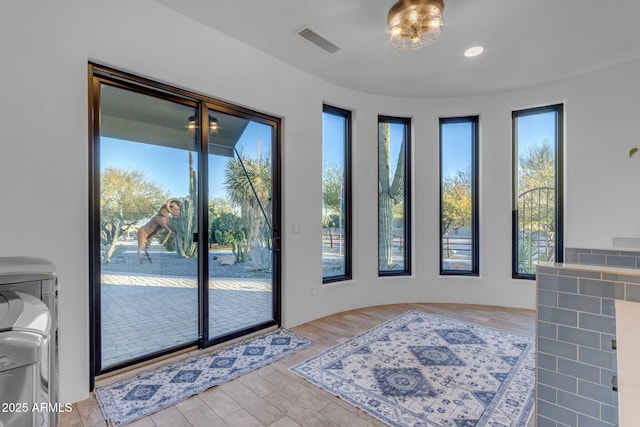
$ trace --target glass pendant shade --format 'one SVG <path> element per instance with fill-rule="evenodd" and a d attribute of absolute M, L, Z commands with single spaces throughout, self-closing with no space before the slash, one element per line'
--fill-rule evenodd
<path fill-rule="evenodd" d="M 402 50 L 412 50 L 417 49 L 426 45 L 437 39 L 442 31 L 444 23 L 443 16 L 444 4 L 443 0 L 399 0 L 393 5 L 389 11 L 387 20 L 389 41 L 394 48 Z"/>

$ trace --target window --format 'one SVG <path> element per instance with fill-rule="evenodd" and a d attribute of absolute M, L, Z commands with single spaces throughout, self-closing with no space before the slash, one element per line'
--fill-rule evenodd
<path fill-rule="evenodd" d="M 351 136 L 351 112 L 339 108 L 323 105 L 322 154 L 323 158 L 322 181 L 323 196 L 322 203 L 322 215 L 323 223 L 322 246 L 323 282 L 326 283 L 351 279 L 351 174 L 350 170 Z"/>
<path fill-rule="evenodd" d="M 479 275 L 478 182 L 478 162 L 477 158 L 478 140 L 478 116 L 472 117 L 450 118 L 440 118 L 440 231 L 441 235 L 440 268 L 441 274 Z"/>
<path fill-rule="evenodd" d="M 410 227 L 411 223 L 411 193 L 410 148 L 411 144 L 409 131 L 410 125 L 410 119 L 384 116 L 378 116 L 378 188 L 379 192 L 378 211 L 379 225 L 378 229 L 379 257 L 379 276 L 398 275 L 407 275 L 411 273 L 410 263 L 411 233 Z"/>
<path fill-rule="evenodd" d="M 563 184 L 562 180 L 563 106 L 559 105 L 516 111 L 512 113 L 513 148 L 512 221 L 513 232 L 512 265 L 513 278 L 535 279 L 536 264 L 552 262 L 562 262 L 563 248 Z"/>

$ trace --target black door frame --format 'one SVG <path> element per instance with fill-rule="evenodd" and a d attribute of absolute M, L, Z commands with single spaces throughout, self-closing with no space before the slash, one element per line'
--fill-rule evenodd
<path fill-rule="evenodd" d="M 90 349 L 90 390 L 94 389 L 96 376 L 131 366 L 195 346 L 202 348 L 217 344 L 270 327 L 281 325 L 281 156 L 280 148 L 281 136 L 281 119 L 277 117 L 238 106 L 187 90 L 150 80 L 105 66 L 90 62 L 88 66 L 89 194 L 89 293 Z M 209 109 L 269 125 L 272 130 L 272 239 L 273 243 L 272 272 L 272 304 L 273 320 L 258 324 L 211 339 L 209 335 L 208 278 L 204 273 L 208 271 L 208 180 L 201 177 L 208 177 L 208 134 L 206 126 L 201 126 L 197 141 L 198 165 L 198 289 L 199 299 L 198 310 L 199 328 L 197 341 L 145 355 L 106 369 L 101 368 L 102 341 L 101 336 L 101 276 L 99 243 L 100 239 L 99 221 L 100 209 L 100 177 L 99 168 L 100 104 L 99 91 L 101 83 L 135 91 L 197 108 L 199 117 L 207 117 Z"/>

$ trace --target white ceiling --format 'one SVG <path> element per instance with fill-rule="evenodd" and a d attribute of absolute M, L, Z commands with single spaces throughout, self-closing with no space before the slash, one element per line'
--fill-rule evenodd
<path fill-rule="evenodd" d="M 155 0 L 160 3 L 298 68 L 339 86 L 370 93 L 407 97 L 464 96 L 521 88 L 564 79 L 635 59 L 640 57 L 640 0 L 445 0 L 445 28 L 439 40 L 417 51 L 396 51 L 387 43 L 386 15 L 394 0 Z M 297 30 L 307 26 L 341 48 L 336 54 L 328 54 L 297 35 Z M 486 51 L 476 58 L 464 58 L 464 50 L 475 45 L 482 45 Z"/>

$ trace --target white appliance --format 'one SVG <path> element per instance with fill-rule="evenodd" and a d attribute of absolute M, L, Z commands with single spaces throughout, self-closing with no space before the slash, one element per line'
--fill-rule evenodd
<path fill-rule="evenodd" d="M 46 359 L 40 359 L 42 380 L 38 386 L 46 391 L 42 398 L 44 404 L 48 404 L 52 410 L 42 412 L 46 414 L 45 425 L 53 427 L 57 425 L 59 413 L 56 409 L 60 406 L 58 387 L 58 308 L 57 303 L 59 286 L 55 266 L 45 259 L 32 257 L 0 257 L 0 293 L 6 295 L 10 292 L 21 294 L 21 299 L 25 301 L 24 294 L 31 296 L 43 302 L 48 310 L 50 318 L 49 336 L 46 340 Z M 0 377 L 0 396 L 7 385 L 8 379 Z"/>
<path fill-rule="evenodd" d="M 0 411 L 0 427 L 19 427 L 50 426 L 51 417 L 48 412 L 49 387 L 48 356 L 51 321 L 51 316 L 45 304 L 39 299 L 27 294 L 11 291 L 0 292 L 0 403 L 3 407 Z"/>

